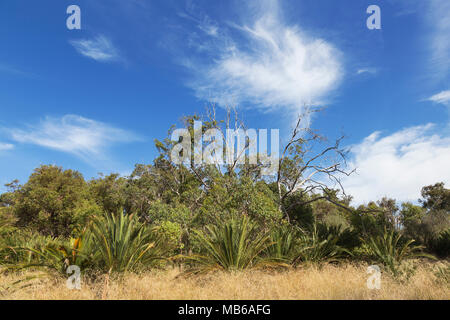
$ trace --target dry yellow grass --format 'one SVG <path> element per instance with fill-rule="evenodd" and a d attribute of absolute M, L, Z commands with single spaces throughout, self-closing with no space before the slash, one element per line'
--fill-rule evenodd
<path fill-rule="evenodd" d="M 327 265 L 320 269 L 316 268 L 302 268 L 279 272 L 249 271 L 234 274 L 226 273 L 217 273 L 212 275 L 189 278 L 176 277 L 180 272 L 176 269 L 138 274 L 129 274 L 120 279 L 111 279 L 105 293 L 105 282 L 102 278 L 95 281 L 83 281 L 81 290 L 69 290 L 66 286 L 65 279 L 46 279 L 34 280 L 31 286 L 17 290 L 3 290 L 0 299 L 121 299 L 166 300 L 217 299 L 224 300 L 237 299 L 267 300 L 288 299 L 440 299 L 450 300 L 450 294 L 449 283 L 438 279 L 435 275 L 433 266 L 422 266 L 418 268 L 414 276 L 404 283 L 398 282 L 383 274 L 380 290 L 369 290 L 366 285 L 368 276 L 366 272 L 367 266 L 347 264 L 339 266 Z M 9 275 L 0 277 L 0 287 L 4 287 L 19 279 L 19 275 Z"/>

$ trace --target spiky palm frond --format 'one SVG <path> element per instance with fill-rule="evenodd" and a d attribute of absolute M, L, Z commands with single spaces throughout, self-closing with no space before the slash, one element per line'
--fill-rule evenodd
<path fill-rule="evenodd" d="M 148 265 L 157 260 L 163 259 L 166 252 L 163 244 L 156 233 L 156 229 L 147 227 L 139 221 L 138 217 L 134 215 L 114 214 L 106 214 L 102 219 L 98 219 L 94 222 L 92 230 L 93 242 L 98 251 L 100 267 L 109 272 L 124 272 L 133 270 L 139 265 Z"/>
<path fill-rule="evenodd" d="M 319 232 L 319 228 L 315 222 L 310 231 L 302 231 L 300 238 L 300 247 L 298 255 L 294 260 L 294 264 L 297 265 L 301 263 L 316 263 L 333 262 L 339 260 L 345 253 L 349 253 L 346 249 L 341 247 L 337 244 L 339 240 L 339 234 L 332 232 L 325 234 L 323 232 Z"/>
<path fill-rule="evenodd" d="M 65 274 L 67 267 L 71 265 L 77 265 L 81 267 L 85 266 L 87 259 L 84 255 L 83 249 L 85 249 L 83 245 L 85 237 L 85 232 L 78 238 L 71 238 L 70 240 L 56 239 L 49 237 L 37 237 L 34 239 L 29 241 L 23 242 L 21 246 L 11 247 L 11 249 L 17 257 L 19 259 L 14 263 L 6 264 L 6 270 L 16 270 L 32 268 L 44 268 Z"/>
<path fill-rule="evenodd" d="M 396 277 L 400 272 L 400 268 L 404 260 L 419 257 L 425 257 L 433 259 L 435 258 L 433 256 L 423 252 L 424 246 L 418 245 L 414 245 L 415 240 L 404 240 L 401 234 L 393 230 L 389 231 L 385 229 L 381 235 L 376 236 L 372 236 L 367 239 L 361 239 L 366 246 L 369 253 L 376 261 L 381 263 Z"/>
<path fill-rule="evenodd" d="M 196 234 L 197 239 L 202 249 L 202 255 L 196 255 L 188 257 L 189 260 L 195 262 L 196 267 L 187 273 L 203 273 L 218 270 L 235 271 L 249 268 L 274 264 L 274 262 L 262 257 L 262 253 L 272 244 L 269 234 L 260 230 L 256 222 L 252 221 L 246 216 L 239 218 L 234 217 L 222 224 L 209 226 L 207 227 L 205 232 L 197 231 Z"/>
<path fill-rule="evenodd" d="M 265 251 L 267 258 L 277 261 L 283 262 L 287 264 L 292 264 L 294 259 L 297 255 L 298 251 L 298 241 L 297 237 L 299 232 L 300 231 L 289 225 L 277 227 L 272 230 L 270 234 L 270 239 L 272 243 Z"/>

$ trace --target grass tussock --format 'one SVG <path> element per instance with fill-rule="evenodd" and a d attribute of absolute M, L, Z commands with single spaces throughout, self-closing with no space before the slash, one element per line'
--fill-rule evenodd
<path fill-rule="evenodd" d="M 9 274 L 0 276 L 0 299 L 115 299 L 171 300 L 214 299 L 235 300 L 252 299 L 258 300 L 287 299 L 422 299 L 450 299 L 450 285 L 447 278 L 442 277 L 442 266 L 437 264 L 421 265 L 407 281 L 398 281 L 386 274 L 382 273 L 381 290 L 369 290 L 366 285 L 367 277 L 367 265 L 344 264 L 338 265 L 327 264 L 321 267 L 293 268 L 282 272 L 268 271 L 217 272 L 193 277 L 180 277 L 180 270 L 174 268 L 163 271 L 150 271 L 139 274 L 130 273 L 117 278 L 112 277 L 106 285 L 104 276 L 83 279 L 81 290 L 69 290 L 66 286 L 66 279 L 62 277 L 45 278 L 35 278 L 25 283 L 11 284 L 20 279 L 24 279 L 24 274 Z M 25 271 L 31 277 L 31 271 Z"/>

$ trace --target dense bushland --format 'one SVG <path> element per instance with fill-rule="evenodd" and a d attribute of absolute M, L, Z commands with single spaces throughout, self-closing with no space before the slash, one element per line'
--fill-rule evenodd
<path fill-rule="evenodd" d="M 188 274 L 216 270 L 236 271 L 251 268 L 284 268 L 308 264 L 336 263 L 342 260 L 359 260 L 378 263 L 395 276 L 399 274 L 404 260 L 417 256 L 448 258 L 450 251 L 450 191 L 441 183 L 423 187 L 419 205 L 404 203 L 400 205 L 393 199 L 384 198 L 365 206 L 353 207 L 350 198 L 339 191 L 303 178 L 313 169 L 328 176 L 342 172 L 337 161 L 330 166 L 323 164 L 312 164 L 318 157 L 306 155 L 308 143 L 316 143 L 315 136 L 309 140 L 295 132 L 281 157 L 279 169 L 274 179 L 261 176 L 261 165 L 237 164 L 220 167 L 212 165 L 176 165 L 170 161 L 169 155 L 173 140 L 155 141 L 160 154 L 151 164 L 137 164 L 129 177 L 112 174 L 86 181 L 79 172 L 50 165 L 43 165 L 35 170 L 24 184 L 14 181 L 7 185 L 9 191 L 0 196 L 0 262 L 3 271 L 8 272 L 15 269 L 44 267 L 64 274 L 68 265 L 77 264 L 87 275 L 91 272 L 118 273 L 164 267 L 168 264 L 182 264 Z M 344 155 L 337 144 L 325 150 Z M 187 117 L 184 123 L 191 129 L 194 117 Z M 205 122 L 207 128 L 217 126 L 217 121 Z"/>

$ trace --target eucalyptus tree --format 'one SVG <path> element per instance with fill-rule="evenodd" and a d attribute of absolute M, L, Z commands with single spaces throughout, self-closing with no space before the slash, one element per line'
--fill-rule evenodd
<path fill-rule="evenodd" d="M 304 206 L 320 200 L 326 200 L 340 207 L 349 208 L 339 200 L 337 196 L 337 191 L 341 192 L 344 197 L 344 203 L 346 197 L 345 190 L 341 182 L 342 176 L 348 176 L 354 172 L 354 170 L 348 170 L 346 160 L 348 151 L 340 145 L 345 137 L 343 135 L 330 144 L 327 139 L 319 134 L 310 127 L 310 119 L 312 114 L 321 111 L 321 109 L 312 109 L 308 108 L 304 113 L 300 114 L 297 118 L 288 140 L 282 149 L 279 159 L 278 170 L 276 174 L 276 181 L 279 203 L 279 209 L 285 215 L 286 219 L 290 220 L 289 211 L 296 206 Z M 295 197 L 295 201 L 290 200 Z"/>

